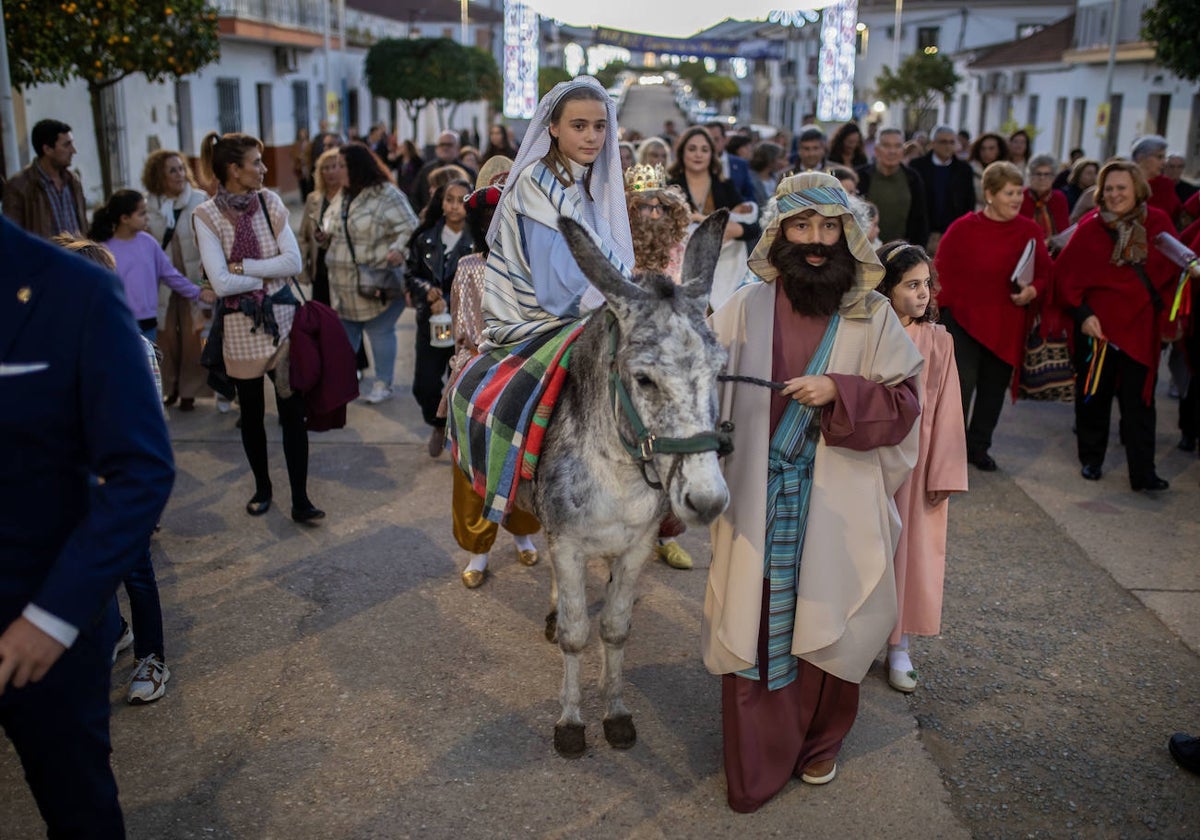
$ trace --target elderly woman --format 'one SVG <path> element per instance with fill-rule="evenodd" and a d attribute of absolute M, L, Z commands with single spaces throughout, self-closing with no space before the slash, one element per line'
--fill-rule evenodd
<path fill-rule="evenodd" d="M 1155 406 L 1153 398 L 1161 345 L 1160 320 L 1162 310 L 1173 297 L 1176 269 L 1153 245 L 1157 233 L 1174 231 L 1168 216 L 1149 204 L 1151 191 L 1139 164 L 1117 160 L 1103 166 L 1097 180 L 1098 212 L 1083 220 L 1055 264 L 1056 281 L 1068 306 L 1074 308 L 1076 328 L 1076 364 L 1077 378 L 1075 408 L 1078 453 L 1083 479 L 1100 480 L 1108 442 L 1112 401 L 1115 395 L 1119 405 L 1131 489 L 1157 491 L 1168 489 L 1168 482 L 1157 475 L 1155 467 Z"/>
<path fill-rule="evenodd" d="M 1177 228 L 1182 218 L 1183 206 L 1175 190 L 1175 182 L 1163 174 L 1167 156 L 1167 141 L 1159 135 L 1147 135 L 1136 140 L 1131 149 L 1130 157 L 1139 167 L 1150 189 L 1148 204 L 1163 211 L 1169 218 L 1173 226 Z"/>
<path fill-rule="evenodd" d="M 1021 171 L 1011 163 L 997 160 L 983 172 L 984 210 L 964 215 L 950 225 L 938 246 L 935 265 L 943 288 L 939 300 L 942 321 L 953 336 L 967 430 L 968 462 L 985 472 L 998 469 L 989 453 L 993 433 L 1001 413 L 1006 390 L 1015 385 L 1014 370 L 1021 364 L 1031 323 L 1026 307 L 1046 291 L 1051 279 L 1051 265 L 1041 226 L 1019 214 L 1025 194 Z M 1012 276 L 1031 240 L 1034 244 L 1032 282 L 1015 290 Z"/>
<path fill-rule="evenodd" d="M 362 346 L 364 333 L 369 337 L 374 361 L 375 382 L 365 401 L 371 404 L 379 404 L 391 398 L 397 351 L 395 325 L 405 305 L 401 294 L 390 295 L 363 291 L 360 286 L 360 267 L 380 269 L 391 268 L 401 275 L 417 220 L 408 200 L 393 183 L 389 172 L 369 149 L 359 144 L 346 144 L 338 150 L 347 173 L 345 186 L 324 215 L 323 226 L 333 236 L 326 257 L 333 303 L 356 351 Z"/>
<path fill-rule="evenodd" d="M 672 164 L 671 149 L 666 140 L 659 137 L 651 137 L 642 141 L 638 147 L 636 163 L 644 165 L 660 165 L 668 169 Z"/>
<path fill-rule="evenodd" d="M 1025 189 L 1021 215 L 1034 221 L 1041 227 L 1044 233 L 1044 241 L 1049 242 L 1050 238 L 1069 227 L 1069 209 L 1065 195 L 1052 187 L 1057 168 L 1057 163 L 1054 157 L 1048 154 L 1041 154 L 1034 157 L 1029 163 L 1029 185 Z"/>
<path fill-rule="evenodd" d="M 326 257 L 330 239 L 330 235 L 323 225 L 325 214 L 345 184 L 346 176 L 345 165 L 337 149 L 331 149 L 322 153 L 318 159 L 314 171 L 314 191 L 309 194 L 306 200 L 298 236 L 303 253 L 305 272 L 311 284 L 313 299 L 331 306 L 330 290 Z"/>
<path fill-rule="evenodd" d="M 146 190 L 147 232 L 159 242 L 174 267 L 194 284 L 200 285 L 202 275 L 200 255 L 192 225 L 192 212 L 209 197 L 198 187 L 185 157 L 179 151 L 157 150 L 147 158 L 142 175 L 142 183 Z M 172 290 L 157 332 L 157 343 L 163 355 L 161 367 L 165 405 L 173 405 L 178 398 L 180 411 L 193 411 L 196 398 L 211 395 L 207 383 L 207 372 L 200 364 L 201 334 L 210 311 Z"/>

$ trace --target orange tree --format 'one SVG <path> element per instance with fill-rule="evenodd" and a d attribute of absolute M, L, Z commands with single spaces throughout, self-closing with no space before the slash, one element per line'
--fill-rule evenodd
<path fill-rule="evenodd" d="M 104 129 L 101 92 L 130 75 L 142 73 L 153 83 L 189 74 L 219 58 L 217 11 L 204 0 L 170 0 L 163 2 L 142 0 L 10 0 L 3 4 L 13 85 L 20 88 L 47 83 L 65 84 L 74 78 L 85 81 L 89 95 L 105 196 L 112 193 L 110 133 Z"/>
<path fill-rule="evenodd" d="M 364 60 L 364 75 L 370 93 L 391 103 L 400 102 L 411 122 L 413 139 L 417 137 L 417 123 L 421 111 L 430 104 L 436 104 L 440 112 L 448 104 L 486 97 L 494 92 L 491 86 L 498 84 L 499 74 L 493 58 L 490 63 L 494 80 L 480 83 L 479 74 L 484 72 L 484 62 L 477 49 L 467 48 L 448 38 L 423 38 L 401 39 L 380 39 L 370 47 Z"/>

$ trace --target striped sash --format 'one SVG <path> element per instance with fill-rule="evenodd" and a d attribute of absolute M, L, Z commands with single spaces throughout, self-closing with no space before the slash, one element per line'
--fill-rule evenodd
<path fill-rule="evenodd" d="M 738 676 L 758 681 L 765 672 L 768 690 L 780 689 L 794 681 L 798 671 L 797 659 L 791 654 L 791 648 L 797 599 L 798 570 L 805 536 L 812 483 L 812 468 L 820 432 L 818 413 L 820 409 L 790 399 L 770 443 L 767 494 L 767 514 L 764 577 L 770 583 L 767 647 L 768 661 L 738 672 Z M 805 372 L 805 376 L 824 374 L 830 358 L 840 316 L 836 312 L 830 319 L 824 335 Z"/>

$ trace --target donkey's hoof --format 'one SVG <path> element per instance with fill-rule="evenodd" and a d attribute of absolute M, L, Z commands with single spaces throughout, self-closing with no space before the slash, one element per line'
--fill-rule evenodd
<path fill-rule="evenodd" d="M 637 735 L 631 715 L 626 714 L 604 719 L 603 723 L 605 737 L 611 747 L 618 749 L 629 749 L 635 744 Z"/>
<path fill-rule="evenodd" d="M 559 755 L 565 758 L 577 758 L 582 756 L 586 749 L 585 727 L 581 724 L 573 723 L 556 724 L 554 735 L 554 746 Z"/>
<path fill-rule="evenodd" d="M 557 611 L 555 610 L 547 614 L 545 621 L 545 637 L 548 642 L 553 643 L 557 642 Z"/>

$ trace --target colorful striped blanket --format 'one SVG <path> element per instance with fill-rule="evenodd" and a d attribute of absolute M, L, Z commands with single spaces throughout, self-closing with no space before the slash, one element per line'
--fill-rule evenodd
<path fill-rule="evenodd" d="M 515 345 L 509 345 L 481 353 L 468 362 L 457 377 L 451 389 L 449 431 L 453 458 L 484 502 L 483 513 L 488 520 L 501 523 L 514 506 L 518 481 L 533 478 L 548 424 L 566 378 L 571 347 L 586 323 L 586 319 L 566 325 L 552 332 L 537 335 Z"/>

